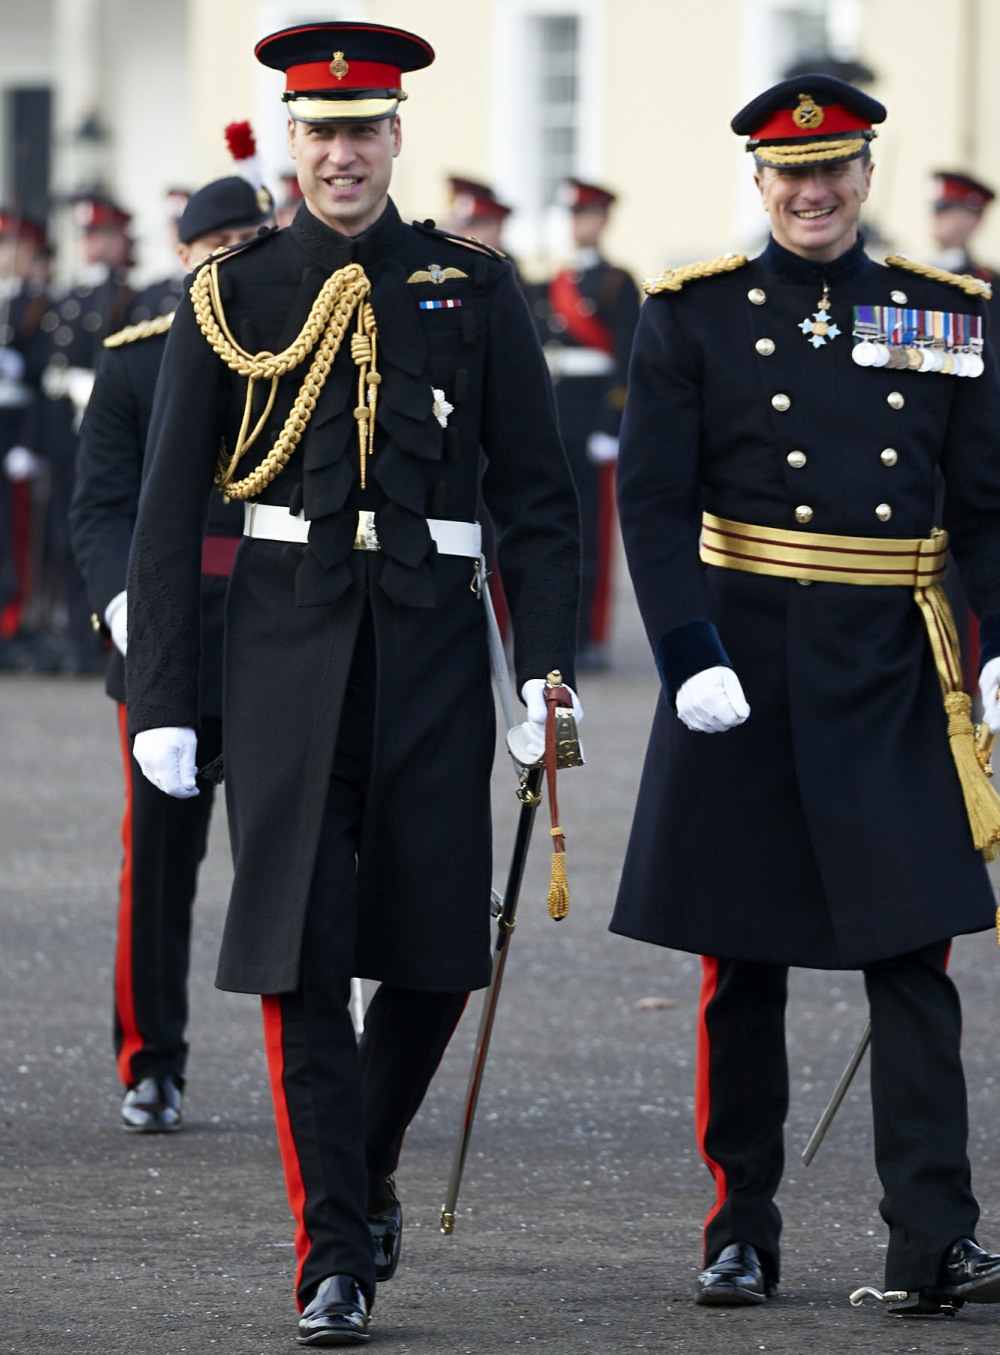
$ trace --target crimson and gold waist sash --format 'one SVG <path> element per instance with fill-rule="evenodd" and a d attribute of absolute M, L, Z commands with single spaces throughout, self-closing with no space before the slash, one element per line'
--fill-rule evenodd
<path fill-rule="evenodd" d="M 946 570 L 947 533 L 935 528 L 928 538 L 882 539 L 781 530 L 737 522 L 704 512 L 699 558 L 709 565 L 745 572 L 813 582 L 823 581 L 851 585 L 909 587 L 923 617 L 944 699 L 950 744 L 965 799 L 975 846 L 990 861 L 1000 852 L 1000 799 L 989 783 L 988 750 L 979 755 L 971 715 L 971 699 L 962 689 L 960 648 L 952 611 L 942 586 Z"/>

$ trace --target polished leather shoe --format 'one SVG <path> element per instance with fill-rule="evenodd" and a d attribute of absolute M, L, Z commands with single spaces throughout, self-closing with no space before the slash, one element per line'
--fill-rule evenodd
<path fill-rule="evenodd" d="M 696 1303 L 705 1306 L 746 1306 L 764 1303 L 773 1287 L 766 1278 L 762 1262 L 756 1250 L 750 1243 L 736 1242 L 724 1248 L 714 1262 L 701 1272 L 697 1280 Z"/>
<path fill-rule="evenodd" d="M 374 1247 L 376 1280 L 380 1282 L 389 1280 L 394 1274 L 398 1264 L 401 1246 L 402 1222 L 402 1213 L 393 1177 L 389 1175 L 372 1188 L 369 1197 L 367 1220 Z"/>
<path fill-rule="evenodd" d="M 300 1345 L 331 1346 L 364 1342 L 368 1339 L 369 1305 L 360 1286 L 353 1276 L 337 1274 L 328 1277 L 321 1282 L 313 1298 L 304 1310 L 298 1322 L 297 1340 Z"/>
<path fill-rule="evenodd" d="M 959 1298 L 966 1302 L 977 1303 L 1000 1303 L 1000 1255 L 987 1252 L 968 1237 L 955 1242 L 946 1252 L 941 1268 L 939 1284 L 940 1290 L 949 1298 Z"/>
<path fill-rule="evenodd" d="M 121 1108 L 121 1117 L 124 1128 L 129 1132 L 142 1133 L 174 1132 L 180 1128 L 182 1123 L 181 1105 L 182 1095 L 180 1088 L 171 1075 L 158 1076 L 147 1076 L 125 1092 Z"/>

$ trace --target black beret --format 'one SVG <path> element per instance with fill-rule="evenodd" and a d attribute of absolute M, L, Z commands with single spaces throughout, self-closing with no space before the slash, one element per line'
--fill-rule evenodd
<path fill-rule="evenodd" d="M 243 176 L 230 176 L 210 182 L 192 194 L 186 204 L 178 222 L 178 236 L 182 243 L 189 244 L 200 237 L 217 231 L 236 228 L 261 226 L 271 221 L 274 209 L 273 197 L 265 187 L 256 188 Z"/>

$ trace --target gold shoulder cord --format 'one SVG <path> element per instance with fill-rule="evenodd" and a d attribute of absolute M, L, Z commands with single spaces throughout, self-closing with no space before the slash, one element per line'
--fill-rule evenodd
<path fill-rule="evenodd" d="M 992 288 L 989 282 L 969 274 L 957 274 L 935 266 L 918 263 L 903 255 L 887 255 L 884 262 L 890 266 L 896 266 L 930 279 L 951 284 L 971 296 L 977 296 L 988 301 L 992 296 Z"/>
<path fill-rule="evenodd" d="M 647 279 L 644 284 L 645 293 L 656 296 L 664 291 L 678 292 L 686 282 L 716 275 L 743 267 L 748 261 L 747 256 L 736 253 L 728 253 L 710 260 L 693 263 L 676 269 L 668 269 Z"/>
<path fill-rule="evenodd" d="M 363 269 L 354 263 L 334 273 L 324 283 L 297 338 L 281 353 L 250 353 L 237 344 L 226 321 L 219 287 L 217 262 L 202 267 L 190 289 L 195 316 L 205 338 L 230 369 L 248 378 L 243 420 L 232 456 L 221 455 L 215 480 L 228 499 L 248 499 L 260 493 L 280 473 L 301 440 L 331 366 L 341 346 L 352 314 L 357 311 L 357 329 L 351 341 L 351 355 L 358 368 L 358 404 L 353 413 L 358 423 L 361 487 L 365 488 L 367 459 L 372 453 L 378 384 L 382 380 L 376 368 L 377 327 L 368 297 L 372 287 Z M 232 478 L 241 459 L 256 442 L 273 408 L 279 379 L 300 364 L 315 349 L 313 360 L 276 442 L 251 474 L 236 482 Z M 249 432 L 255 383 L 262 380 L 272 383 L 268 400 L 253 429 Z"/>

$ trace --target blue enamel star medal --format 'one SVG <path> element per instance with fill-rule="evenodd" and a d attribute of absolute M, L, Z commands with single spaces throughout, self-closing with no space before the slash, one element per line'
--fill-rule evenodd
<path fill-rule="evenodd" d="M 837 337 L 841 332 L 838 326 L 832 322 L 828 308 L 830 303 L 829 290 L 825 286 L 817 311 L 810 317 L 805 318 L 799 325 L 800 329 L 814 348 L 818 348 Z"/>

